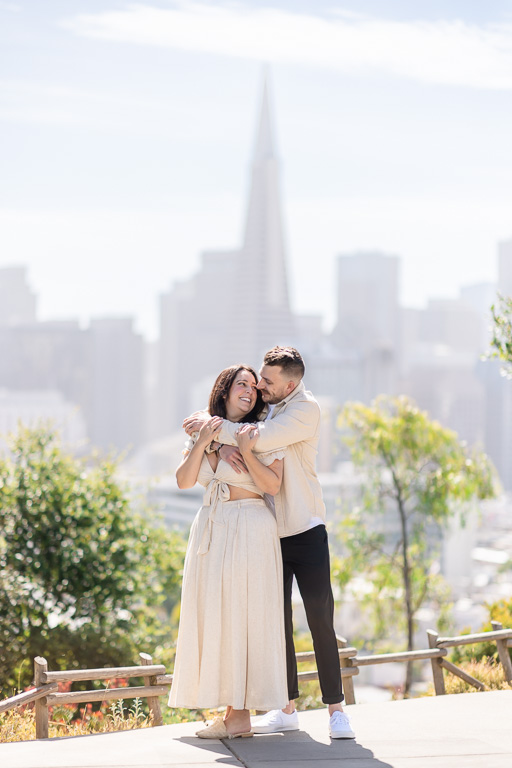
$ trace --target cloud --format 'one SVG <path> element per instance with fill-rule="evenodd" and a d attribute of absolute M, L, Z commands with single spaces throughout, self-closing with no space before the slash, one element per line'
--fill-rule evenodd
<path fill-rule="evenodd" d="M 356 74 L 386 73 L 428 83 L 486 89 L 512 89 L 512 25 L 504 23 L 480 26 L 459 20 L 445 21 L 392 21 L 335 10 L 327 18 L 268 7 L 218 3 L 210 5 L 192 0 L 177 0 L 170 9 L 130 3 L 124 10 L 79 15 L 62 21 L 61 25 L 81 36 L 112 41 L 276 62 L 298 63 Z"/>

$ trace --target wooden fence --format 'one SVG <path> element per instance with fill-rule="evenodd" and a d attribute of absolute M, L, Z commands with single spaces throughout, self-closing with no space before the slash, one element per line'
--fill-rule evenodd
<path fill-rule="evenodd" d="M 452 673 L 479 690 L 485 690 L 484 684 L 446 659 L 447 649 L 462 645 L 495 642 L 506 681 L 512 684 L 512 663 L 508 649 L 512 646 L 512 629 L 503 629 L 502 623 L 492 621 L 493 631 L 452 637 L 441 637 L 433 630 L 427 630 L 428 649 L 406 652 L 358 656 L 356 649 L 347 647 L 347 642 L 344 638 L 338 637 L 341 670 L 346 704 L 355 704 L 353 676 L 359 674 L 359 668 L 363 666 L 386 663 L 403 662 L 410 662 L 429 659 L 431 663 L 435 695 L 446 695 L 443 670 Z M 305 680 L 316 679 L 318 676 L 316 672 L 299 673 L 299 677 Z M 315 654 L 296 654 L 303 661 L 309 661 Z"/>
<path fill-rule="evenodd" d="M 134 666 L 78 670 L 49 671 L 46 660 L 41 657 L 34 658 L 34 688 L 0 702 L 0 713 L 35 701 L 36 739 L 48 739 L 49 707 L 67 704 L 137 698 L 147 698 L 153 726 L 163 725 L 159 696 L 166 695 L 172 682 L 172 675 L 166 673 L 165 666 L 154 664 L 151 655 L 140 653 L 140 665 Z M 498 655 L 507 681 L 512 683 L 512 664 L 508 648 L 512 648 L 512 629 L 504 629 L 499 622 L 492 622 L 493 631 L 454 637 L 439 637 L 438 633 L 432 630 L 427 631 L 429 649 L 405 652 L 359 656 L 355 647 L 350 647 L 344 638 L 337 636 L 342 677 L 346 704 L 355 704 L 353 677 L 358 674 L 360 667 L 377 664 L 431 660 L 433 679 L 436 696 L 445 694 L 444 670 L 456 675 L 479 690 L 485 690 L 485 685 L 446 659 L 448 648 L 469 644 L 476 644 L 492 641 L 496 643 Z M 70 692 L 58 692 L 58 682 L 92 681 L 141 677 L 145 685 L 139 686 Z M 317 669 L 298 673 L 299 682 L 318 679 Z M 302 652 L 296 654 L 298 662 L 315 662 L 315 652 Z"/>

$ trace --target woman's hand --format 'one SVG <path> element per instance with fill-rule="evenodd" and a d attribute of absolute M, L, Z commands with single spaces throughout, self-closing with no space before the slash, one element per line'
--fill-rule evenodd
<path fill-rule="evenodd" d="M 258 428 L 255 424 L 243 424 L 237 432 L 236 438 L 238 446 L 242 455 L 246 454 L 248 452 L 253 452 L 259 437 Z"/>
<path fill-rule="evenodd" d="M 183 422 L 183 427 L 186 433 L 190 436 L 195 432 L 199 432 L 202 425 L 210 419 L 209 414 L 205 411 L 196 411 L 190 416 L 186 418 Z"/>
<path fill-rule="evenodd" d="M 216 438 L 217 434 L 222 428 L 223 419 L 217 416 L 214 416 L 207 419 L 202 425 L 199 432 L 198 441 L 206 446 L 210 444 Z"/>

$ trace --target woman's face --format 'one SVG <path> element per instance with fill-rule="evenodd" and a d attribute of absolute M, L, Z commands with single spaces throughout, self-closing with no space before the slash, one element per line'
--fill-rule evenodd
<path fill-rule="evenodd" d="M 228 419 L 233 420 L 237 420 L 242 418 L 254 408 L 257 398 L 257 383 L 254 377 L 249 371 L 241 370 L 236 375 L 230 389 L 226 403 L 226 411 Z"/>

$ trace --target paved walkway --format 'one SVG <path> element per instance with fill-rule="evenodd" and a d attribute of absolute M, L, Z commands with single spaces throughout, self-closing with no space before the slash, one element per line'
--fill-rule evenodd
<path fill-rule="evenodd" d="M 325 709 L 299 713 L 301 731 L 281 734 L 263 735 L 223 742 L 201 740 L 194 736 L 197 722 L 128 732 L 0 745 L 0 768 L 170 768 L 211 768 L 215 766 L 232 766 L 250 768 L 383 768 L 512 768 L 512 690 L 477 693 L 352 706 L 348 710 L 357 734 L 357 740 L 329 740 L 327 733 L 327 715 Z"/>

